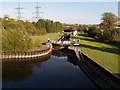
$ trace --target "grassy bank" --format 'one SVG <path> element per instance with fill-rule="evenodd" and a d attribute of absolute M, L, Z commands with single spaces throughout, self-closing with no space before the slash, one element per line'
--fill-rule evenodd
<path fill-rule="evenodd" d="M 96 42 L 93 38 L 84 36 L 85 35 L 78 35 L 80 36 L 76 36 L 71 39 L 78 41 L 77 40 L 79 37 L 80 41 L 80 47 L 82 51 L 83 52 L 93 59 L 94 60 L 109 70 L 116 74 L 120 74 L 120 69 L 119 71 L 120 65 L 117 64 L 120 64 L 120 61 L 118 61 L 119 57 L 119 47 L 111 45 L 98 42 Z"/>
<path fill-rule="evenodd" d="M 57 34 L 47 34 L 45 35 L 39 35 L 30 37 L 32 38 L 32 41 L 34 45 L 35 46 L 30 49 L 31 50 L 39 50 L 47 48 L 47 47 L 41 44 L 43 42 L 47 42 L 49 37 L 50 41 L 55 40 L 61 35 Z M 39 47 L 38 48 L 38 46 L 39 46 Z"/>
<path fill-rule="evenodd" d="M 42 35 L 36 36 L 32 36 L 32 41 L 35 42 L 36 41 L 45 42 L 49 41 L 48 40 L 49 37 L 51 42 L 51 40 L 55 40 L 59 37 L 61 36 L 58 34 L 48 34 L 46 35 Z"/>

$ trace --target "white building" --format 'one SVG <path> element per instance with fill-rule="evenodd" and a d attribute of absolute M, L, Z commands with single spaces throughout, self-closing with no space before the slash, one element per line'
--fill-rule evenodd
<path fill-rule="evenodd" d="M 77 36 L 78 32 L 75 30 L 65 30 L 64 29 L 63 34 L 72 34 L 73 36 Z"/>

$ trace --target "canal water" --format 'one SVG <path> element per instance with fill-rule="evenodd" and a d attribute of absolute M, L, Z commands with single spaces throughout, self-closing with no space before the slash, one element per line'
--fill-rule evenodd
<path fill-rule="evenodd" d="M 63 51 L 56 51 L 56 50 L 52 52 L 53 53 L 45 57 L 43 57 L 37 60 L 33 60 L 19 61 L 15 61 L 3 62 L 3 88 L 96 88 L 97 90 L 97 87 L 87 76 L 76 63 L 72 60 L 71 55 L 68 55 L 68 53 Z"/>

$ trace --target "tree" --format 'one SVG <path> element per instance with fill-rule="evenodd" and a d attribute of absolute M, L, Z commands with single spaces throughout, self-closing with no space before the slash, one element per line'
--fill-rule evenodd
<path fill-rule="evenodd" d="M 40 34 L 43 35 L 47 34 L 47 32 L 45 28 L 43 28 L 40 30 Z"/>
<path fill-rule="evenodd" d="M 54 22 L 51 20 L 49 20 L 39 19 L 37 23 L 33 22 L 32 22 L 36 28 L 36 29 L 41 30 L 44 28 L 46 29 L 47 33 L 59 32 L 63 31 L 63 27 L 61 23 L 59 22 Z M 41 32 L 41 31 L 40 30 L 40 32 Z"/>
<path fill-rule="evenodd" d="M 119 32 L 118 34 L 118 29 L 115 28 L 118 26 L 117 20 L 118 22 L 118 19 L 116 15 L 112 13 L 107 13 L 109 12 L 102 14 L 102 20 L 101 18 L 102 21 L 99 26 L 100 26 L 101 32 L 103 32 L 98 34 L 100 35 L 97 35 L 97 39 L 101 41 L 101 40 L 106 43 L 108 43 L 113 42 L 117 40 L 118 36 Z M 100 36 L 102 36 L 102 40 L 101 37 Z"/>
<path fill-rule="evenodd" d="M 97 26 L 91 26 L 90 28 L 89 26 L 88 34 L 89 36 L 95 38 L 98 30 Z"/>
<path fill-rule="evenodd" d="M 2 31 L 2 50 L 3 52 L 7 52 L 9 53 L 15 51 L 25 51 L 31 48 L 32 47 L 31 36 L 30 37 L 27 31 L 27 29 L 28 29 L 30 28 L 31 30 L 31 25 L 30 23 L 26 25 L 25 25 L 26 23 L 24 21 L 20 20 L 16 21 L 13 19 L 7 19 L 9 20 L 2 19 L 2 26 L 3 24 Z M 25 27 L 28 26 L 27 28 Z"/>
<path fill-rule="evenodd" d="M 88 27 L 85 25 L 83 25 L 82 28 L 84 33 L 88 33 Z"/>
<path fill-rule="evenodd" d="M 115 14 L 107 12 L 107 13 L 102 14 L 102 20 L 101 18 L 102 21 L 100 25 L 100 28 L 103 30 L 112 30 L 117 26 L 118 26 L 117 22 L 118 20 L 117 16 Z"/>
<path fill-rule="evenodd" d="M 16 30 L 11 29 L 7 30 L 3 30 L 2 33 L 2 47 L 3 45 L 2 50 L 4 52 L 8 52 L 9 53 L 15 51 L 25 51 L 31 48 L 32 45 L 31 38 L 27 33 L 22 31 L 18 29 Z"/>
<path fill-rule="evenodd" d="M 27 21 L 25 23 L 25 30 L 31 35 L 35 34 L 36 30 L 35 26 L 31 23 Z"/>

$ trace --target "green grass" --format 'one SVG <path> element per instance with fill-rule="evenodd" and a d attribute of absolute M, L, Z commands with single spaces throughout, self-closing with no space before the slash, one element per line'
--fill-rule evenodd
<path fill-rule="evenodd" d="M 80 41 L 80 47 L 83 53 L 84 52 L 86 54 L 98 63 L 107 69 L 116 74 L 120 74 L 120 69 L 119 71 L 120 65 L 117 64 L 120 64 L 120 61 L 118 61 L 120 49 L 119 47 L 108 44 L 97 42 L 92 38 L 91 37 L 87 37 L 83 35 L 79 35 L 81 36 L 76 36 L 71 39 L 78 41 L 77 40 L 79 37 Z"/>
<path fill-rule="evenodd" d="M 47 47 L 47 46 L 40 44 L 38 48 L 37 44 L 38 42 L 42 43 L 43 42 L 47 42 L 49 37 L 50 39 L 50 41 L 55 40 L 60 37 L 60 34 L 46 34 L 48 35 L 43 35 L 31 36 L 32 40 L 32 41 L 34 45 L 30 50 L 37 50 L 46 49 Z"/>
<path fill-rule="evenodd" d="M 43 45 L 39 46 L 41 47 L 35 47 L 35 46 L 28 50 L 42 50 L 47 48 L 47 46 Z"/>
<path fill-rule="evenodd" d="M 46 35 L 42 35 L 36 36 L 32 36 L 32 41 L 34 42 L 38 40 L 38 41 L 43 42 L 47 42 L 49 37 L 50 39 L 50 41 L 55 40 L 60 37 L 60 34 L 48 34 Z"/>
<path fill-rule="evenodd" d="M 116 46 L 110 45 L 111 44 L 106 44 L 98 42 L 96 42 L 93 38 L 84 36 L 82 35 L 78 36 L 72 37 L 74 38 L 72 39 L 77 41 L 78 37 L 80 40 L 80 47 L 82 51 L 94 60 L 106 68 L 112 72 L 116 74 L 120 74 L 120 71 L 117 69 L 120 68 L 120 64 L 118 67 L 119 50 L 120 49 Z M 43 42 L 47 42 L 48 38 L 50 38 L 50 41 L 55 40 L 61 36 L 58 34 L 48 34 L 46 35 L 32 36 L 32 41 L 34 42 L 38 41 Z M 41 45 L 43 46 L 38 47 L 34 47 L 32 48 L 36 50 L 40 49 L 44 49 L 47 47 L 45 46 Z"/>

